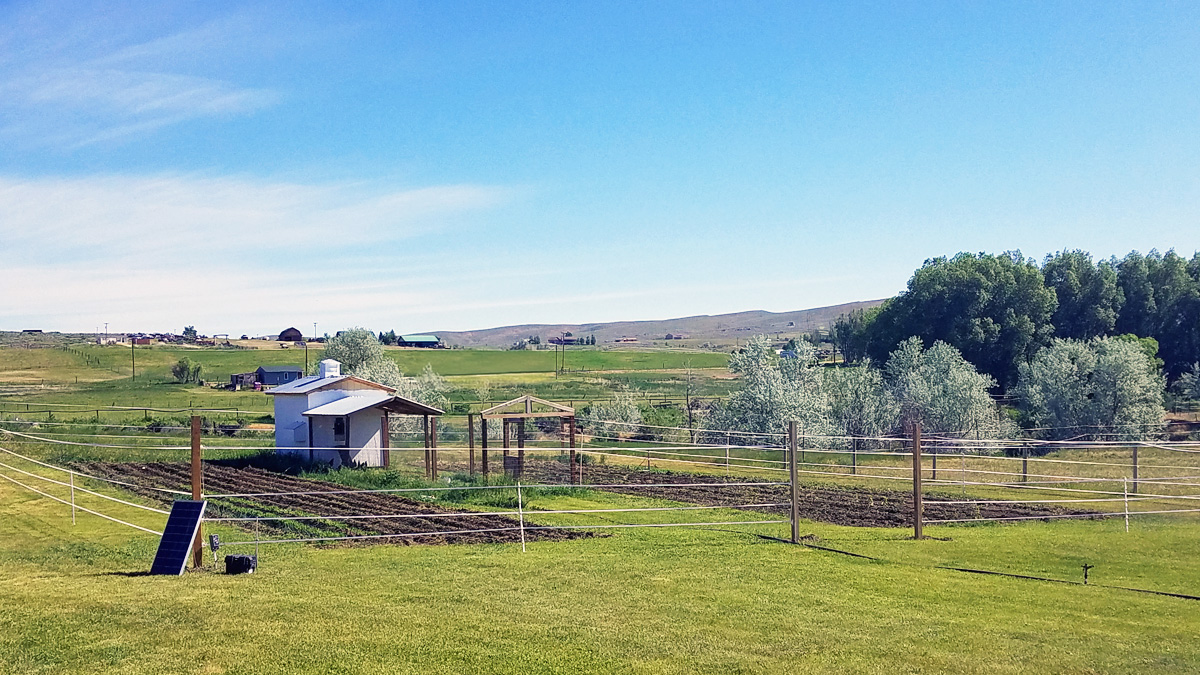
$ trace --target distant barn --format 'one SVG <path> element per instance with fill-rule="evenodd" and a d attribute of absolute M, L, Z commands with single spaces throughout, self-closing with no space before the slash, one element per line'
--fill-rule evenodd
<path fill-rule="evenodd" d="M 400 335 L 397 339 L 397 345 L 403 347 L 437 348 L 441 347 L 440 338 L 435 335 Z"/>
<path fill-rule="evenodd" d="M 303 335 L 296 327 L 289 327 L 280 333 L 278 337 L 278 341 L 285 342 L 295 342 L 303 340 Z"/>

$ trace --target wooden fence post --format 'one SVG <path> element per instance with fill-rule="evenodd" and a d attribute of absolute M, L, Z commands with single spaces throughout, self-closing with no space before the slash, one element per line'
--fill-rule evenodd
<path fill-rule="evenodd" d="M 1022 483 L 1028 482 L 1028 470 L 1029 448 L 1028 444 L 1023 446 L 1022 467 Z"/>
<path fill-rule="evenodd" d="M 384 414 L 381 418 L 381 450 L 382 454 L 381 463 L 384 468 L 390 468 L 390 431 L 389 416 L 386 410 Z"/>
<path fill-rule="evenodd" d="M 201 420 L 200 416 L 192 415 L 191 420 L 191 483 L 192 499 L 198 501 L 202 499 L 202 483 Z M 202 545 L 202 525 L 198 525 L 195 538 L 192 543 L 193 559 L 193 567 L 198 568 L 203 566 Z"/>
<path fill-rule="evenodd" d="M 430 417 L 430 447 L 431 469 L 431 479 L 436 480 L 438 475 L 437 440 L 437 417 Z"/>
<path fill-rule="evenodd" d="M 921 441 L 921 431 L 919 421 L 914 423 L 912 431 L 913 487 L 913 516 L 914 538 L 919 540 L 923 538 L 923 505 L 922 482 Z"/>
<path fill-rule="evenodd" d="M 432 480 L 432 475 L 430 472 L 430 416 L 425 415 L 421 420 L 421 430 L 425 432 L 425 442 L 420 444 L 425 447 L 425 480 Z"/>
<path fill-rule="evenodd" d="M 474 414 L 467 414 L 468 428 L 468 439 L 469 461 L 469 476 L 474 478 L 475 472 L 475 443 Z"/>
<path fill-rule="evenodd" d="M 788 428 L 788 440 L 790 491 L 791 510 L 790 514 L 791 526 L 791 541 L 794 545 L 799 543 L 799 530 L 798 517 L 799 513 L 798 500 L 798 476 L 796 459 L 797 455 L 797 421 L 789 421 Z"/>
<path fill-rule="evenodd" d="M 524 446 L 525 432 L 525 418 L 517 418 L 517 448 L 518 448 L 516 469 L 514 477 L 519 477 L 523 474 L 525 454 Z"/>
<path fill-rule="evenodd" d="M 482 473 L 486 481 L 489 474 L 488 457 L 488 442 L 487 419 L 481 415 L 480 420 L 480 424 Z"/>
<path fill-rule="evenodd" d="M 1139 488 L 1139 467 L 1138 454 L 1139 447 L 1134 444 L 1132 452 L 1132 492 L 1137 495 Z"/>

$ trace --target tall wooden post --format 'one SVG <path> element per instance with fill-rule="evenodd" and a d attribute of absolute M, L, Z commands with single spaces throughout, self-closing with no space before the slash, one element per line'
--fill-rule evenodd
<path fill-rule="evenodd" d="M 437 417 L 429 417 L 430 439 L 431 478 L 436 481 L 438 472 L 437 441 Z"/>
<path fill-rule="evenodd" d="M 1138 494 L 1139 482 L 1139 470 L 1138 453 L 1139 447 L 1134 444 L 1132 451 L 1132 490 L 1134 494 Z"/>
<path fill-rule="evenodd" d="M 576 421 L 574 416 L 567 418 L 568 422 L 568 442 L 570 450 L 571 460 L 572 484 L 577 484 L 582 482 L 582 457 L 578 457 L 575 451 L 576 447 Z M 580 466 L 577 467 L 577 458 Z"/>
<path fill-rule="evenodd" d="M 390 433 L 389 414 L 385 411 L 381 419 L 381 463 L 384 468 L 390 468 Z"/>
<path fill-rule="evenodd" d="M 931 480 L 936 481 L 937 479 L 937 466 L 938 446 L 936 442 L 931 448 L 931 453 L 932 467 Z"/>
<path fill-rule="evenodd" d="M 486 482 L 489 473 L 488 458 L 488 440 L 487 419 L 481 415 L 480 422 L 482 472 Z"/>
<path fill-rule="evenodd" d="M 520 477 L 523 473 L 525 453 L 524 449 L 525 425 L 525 418 L 517 418 L 517 446 L 518 450 L 517 457 L 517 470 L 515 471 L 516 477 Z"/>
<path fill-rule="evenodd" d="M 799 544 L 799 526 L 798 519 L 799 511 L 798 500 L 798 469 L 796 460 L 797 456 L 797 421 L 789 421 L 788 428 L 788 445 L 790 489 L 791 513 L 791 540 L 793 544 Z"/>
<path fill-rule="evenodd" d="M 510 447 L 510 420 L 507 418 L 502 418 L 503 440 L 503 447 L 505 451 L 504 456 L 509 456 L 507 451 Z"/>
<path fill-rule="evenodd" d="M 201 426 L 201 420 L 200 416 L 192 415 L 191 420 L 191 477 L 192 499 L 198 501 L 202 499 L 202 477 Z M 197 528 L 195 539 L 192 541 L 193 566 L 197 568 L 202 567 L 203 563 L 202 548 L 202 525 Z"/>
<path fill-rule="evenodd" d="M 920 422 L 915 422 L 912 431 L 913 487 L 913 516 L 914 538 L 919 540 L 923 538 L 923 505 L 922 482 L 921 439 Z"/>
<path fill-rule="evenodd" d="M 469 476 L 474 478 L 475 472 L 475 441 L 474 418 L 473 414 L 467 414 L 468 428 L 468 440 L 469 462 Z"/>
<path fill-rule="evenodd" d="M 1028 445 L 1023 446 L 1022 461 L 1022 484 L 1028 481 L 1028 467 L 1029 449 Z M 965 482 L 965 475 L 964 480 Z"/>
<path fill-rule="evenodd" d="M 430 419 L 428 415 L 423 415 L 423 438 L 425 473 L 426 479 L 431 479 L 431 467 L 429 429 L 429 425 Z"/>

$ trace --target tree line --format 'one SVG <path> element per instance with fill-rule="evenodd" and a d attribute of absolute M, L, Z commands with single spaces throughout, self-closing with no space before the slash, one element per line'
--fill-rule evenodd
<path fill-rule="evenodd" d="M 967 253 L 927 260 L 913 275 L 905 291 L 875 308 L 843 315 L 834 324 L 830 337 L 851 363 L 869 358 L 882 363 L 905 340 L 916 335 L 926 347 L 940 341 L 954 347 L 981 372 L 995 379 L 998 389 L 1011 390 L 1017 385 L 1022 368 L 1034 363 L 1036 355 L 1059 339 L 1084 340 L 1128 335 L 1160 361 L 1166 376 L 1174 382 L 1187 374 L 1200 359 L 1200 252 L 1188 260 L 1174 251 L 1139 253 L 1097 261 L 1084 250 L 1066 250 L 1049 256 L 1040 264 L 1016 251 L 999 254 Z"/>

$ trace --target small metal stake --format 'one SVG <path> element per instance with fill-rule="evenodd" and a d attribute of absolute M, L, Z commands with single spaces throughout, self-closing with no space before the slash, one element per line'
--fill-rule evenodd
<path fill-rule="evenodd" d="M 1083 564 L 1082 567 L 1084 574 L 1084 584 L 1087 585 L 1088 583 L 1088 574 L 1090 569 L 1094 568 L 1094 565 L 1087 564 Z"/>

